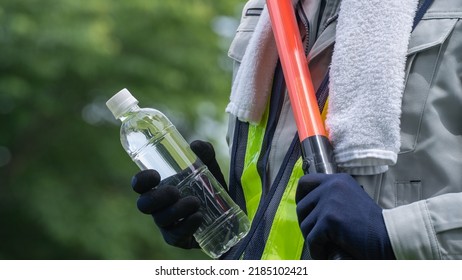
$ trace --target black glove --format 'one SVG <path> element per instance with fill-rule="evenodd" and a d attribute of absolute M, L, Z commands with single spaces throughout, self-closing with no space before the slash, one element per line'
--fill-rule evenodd
<path fill-rule="evenodd" d="M 137 203 L 138 209 L 143 213 L 152 215 L 155 223 L 159 228 L 164 239 L 169 244 L 178 247 L 187 249 L 199 247 L 193 235 L 203 221 L 203 217 L 200 211 L 200 200 L 194 196 L 181 197 L 177 186 L 167 185 L 161 187 L 157 187 L 161 179 L 157 171 L 153 170 L 145 170 L 136 174 L 132 180 L 132 187 L 134 191 L 140 194 Z M 224 177 L 215 158 L 215 153 L 212 145 L 207 142 L 197 140 L 190 144 L 191 148 L 203 163 L 208 167 L 210 171 L 222 185 L 226 188 Z"/>
<path fill-rule="evenodd" d="M 349 174 L 309 174 L 302 177 L 299 181 L 296 197 L 298 218 L 301 230 L 309 247 L 311 255 L 314 259 L 327 259 L 335 250 L 339 248 L 355 259 L 395 259 L 382 214 L 382 210 Z"/>
<path fill-rule="evenodd" d="M 223 187 L 227 191 L 227 185 L 224 176 L 218 163 L 216 159 L 216 155 L 213 147 L 211 143 L 199 140 L 191 142 L 190 147 L 192 150 L 207 167 L 212 174 Z"/>

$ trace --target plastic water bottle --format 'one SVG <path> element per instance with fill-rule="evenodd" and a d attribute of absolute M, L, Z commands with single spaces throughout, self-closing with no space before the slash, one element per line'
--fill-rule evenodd
<path fill-rule="evenodd" d="M 189 145 L 166 116 L 157 110 L 148 108 L 140 108 L 137 101 L 127 89 L 123 89 L 105 103 L 116 119 L 121 119 L 120 139 L 123 147 L 132 159 L 142 170 L 149 169 L 154 169 L 158 171 L 162 180 L 158 187 L 165 185 L 174 185 L 178 187 L 182 196 L 194 195 L 200 199 L 204 221 L 194 235 L 195 239 L 206 254 L 213 258 L 218 258 L 246 235 L 250 227 L 249 220 L 243 211 L 237 206 L 224 189 L 213 176 L 207 168 L 190 148 Z"/>

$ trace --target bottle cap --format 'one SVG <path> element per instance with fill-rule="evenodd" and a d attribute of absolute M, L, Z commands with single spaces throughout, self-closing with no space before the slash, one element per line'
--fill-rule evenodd
<path fill-rule="evenodd" d="M 106 105 L 108 108 L 112 113 L 116 119 L 117 119 L 131 107 L 136 104 L 138 104 L 138 100 L 125 88 L 123 89 L 117 93 L 106 102 Z"/>

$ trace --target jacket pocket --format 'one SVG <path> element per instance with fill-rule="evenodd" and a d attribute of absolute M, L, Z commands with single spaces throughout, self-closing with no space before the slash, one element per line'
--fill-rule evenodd
<path fill-rule="evenodd" d="M 459 193 L 450 193 L 429 199 L 426 203 L 426 207 L 429 219 L 437 238 L 439 250 L 441 254 L 441 259 L 462 259 L 462 222 L 460 208 L 462 200 L 462 195 Z"/>
<path fill-rule="evenodd" d="M 432 19 L 422 20 L 411 35 L 408 51 L 408 55 L 406 69 L 406 77 L 404 93 L 402 101 L 401 130 L 401 144 L 400 153 L 404 153 L 412 151 L 415 149 L 420 130 L 420 126 L 422 119 L 428 95 L 431 90 L 432 84 L 441 57 L 441 51 L 444 44 L 449 37 L 457 22 L 457 19 L 447 18 Z"/>
<path fill-rule="evenodd" d="M 257 24 L 264 7 L 265 1 L 259 0 L 251 0 L 246 3 L 243 10 L 241 20 L 236 32 L 236 34 L 231 44 L 228 52 L 228 56 L 237 62 L 241 62 L 248 44 Z"/>
<path fill-rule="evenodd" d="M 405 205 L 418 201 L 422 199 L 422 188 L 421 181 L 419 180 L 415 180 L 413 181 L 396 182 L 395 185 L 395 207 L 398 206 Z"/>
<path fill-rule="evenodd" d="M 447 225 L 448 228 L 436 228 L 436 233 L 440 244 L 443 249 L 442 252 L 442 259 L 462 259 L 462 238 L 461 240 L 462 232 L 462 223 L 459 222 L 451 225 Z"/>

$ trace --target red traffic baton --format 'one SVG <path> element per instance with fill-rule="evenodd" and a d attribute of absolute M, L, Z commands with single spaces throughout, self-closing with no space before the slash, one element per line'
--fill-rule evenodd
<path fill-rule="evenodd" d="M 279 56 L 281 63 L 293 111 L 302 148 L 302 152 L 305 173 L 320 173 L 331 174 L 336 172 L 336 166 L 333 154 L 333 149 L 328 138 L 321 115 L 311 77 L 305 52 L 296 20 L 294 9 L 290 0 L 266 0 Z"/>
<path fill-rule="evenodd" d="M 318 173 L 331 174 L 336 173 L 337 169 L 333 153 L 333 148 L 328 138 L 321 115 L 311 77 L 305 52 L 295 16 L 295 12 L 290 0 L 266 0 L 272 27 L 283 72 L 288 91 L 291 104 L 293 110 L 302 149 L 303 169 L 305 173 Z M 337 250 L 330 255 L 330 259 L 352 259 L 341 250 Z"/>

